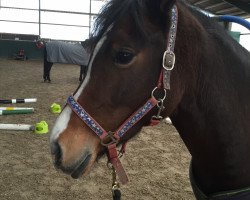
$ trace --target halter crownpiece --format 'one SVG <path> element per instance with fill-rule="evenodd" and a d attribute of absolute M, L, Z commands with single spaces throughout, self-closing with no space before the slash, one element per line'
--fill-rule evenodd
<path fill-rule="evenodd" d="M 164 52 L 162 64 L 163 66 L 163 82 L 164 88 L 170 90 L 170 73 L 173 68 L 174 68 L 175 62 L 175 56 L 174 51 L 176 34 L 177 32 L 178 14 L 177 6 L 175 5 L 174 5 L 171 11 L 171 22 L 168 36 L 167 41 L 167 48 L 165 52 Z"/>
<path fill-rule="evenodd" d="M 108 153 L 107 153 L 109 161 L 112 165 L 120 180 L 122 184 L 126 184 L 128 182 L 128 178 L 124 169 L 119 159 L 117 151 L 117 144 L 125 134 L 147 114 L 156 106 L 158 107 L 157 115 L 152 116 L 151 124 L 158 124 L 161 118 L 161 113 L 164 108 L 163 104 L 166 97 L 166 90 L 170 90 L 170 71 L 174 68 L 175 60 L 174 48 L 175 44 L 175 37 L 176 37 L 178 13 L 176 5 L 174 5 L 171 11 L 171 23 L 169 33 L 167 40 L 167 47 L 164 53 L 162 63 L 162 68 L 159 79 L 157 85 L 153 91 L 151 96 L 144 105 L 137 110 L 114 132 L 110 131 L 106 131 L 99 123 L 95 121 L 93 117 L 84 109 L 82 107 L 74 98 L 73 96 L 68 96 L 67 103 L 78 117 L 100 138 L 101 144 L 107 148 Z M 154 93 L 156 89 L 164 89 L 164 94 L 163 98 L 158 98 L 158 100 L 155 98 Z"/>

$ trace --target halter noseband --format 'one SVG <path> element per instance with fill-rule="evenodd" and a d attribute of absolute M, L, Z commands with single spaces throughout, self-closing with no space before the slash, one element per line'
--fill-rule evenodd
<path fill-rule="evenodd" d="M 171 11 L 171 22 L 170 29 L 167 41 L 167 47 L 164 53 L 162 63 L 163 67 L 161 71 L 157 86 L 155 88 L 152 92 L 151 98 L 141 107 L 130 116 L 115 132 L 107 131 L 87 113 L 87 111 L 83 109 L 79 103 L 75 100 L 73 96 L 68 96 L 67 103 L 71 108 L 86 125 L 100 138 L 102 145 L 106 147 L 108 151 L 107 155 L 109 160 L 116 172 L 122 184 L 126 184 L 128 182 L 128 178 L 124 169 L 119 159 L 117 151 L 117 145 L 121 138 L 138 122 L 150 111 L 156 106 L 158 107 L 158 111 L 157 115 L 151 117 L 151 125 L 155 125 L 158 124 L 161 118 L 161 113 L 164 108 L 163 103 L 166 96 L 166 90 L 170 90 L 170 71 L 174 68 L 175 60 L 174 48 L 177 29 L 178 13 L 176 5 L 174 5 Z M 165 93 L 163 98 L 156 99 L 154 95 L 155 90 L 163 88 Z M 107 144 L 107 139 L 109 139 Z"/>

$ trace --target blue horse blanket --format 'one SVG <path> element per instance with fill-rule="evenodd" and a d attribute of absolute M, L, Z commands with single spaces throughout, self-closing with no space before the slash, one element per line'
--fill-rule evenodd
<path fill-rule="evenodd" d="M 47 59 L 48 62 L 55 63 L 62 63 L 71 64 L 82 65 L 87 66 L 88 64 L 89 59 L 90 55 L 83 47 L 80 43 L 70 43 L 59 41 L 52 41 L 46 43 Z"/>

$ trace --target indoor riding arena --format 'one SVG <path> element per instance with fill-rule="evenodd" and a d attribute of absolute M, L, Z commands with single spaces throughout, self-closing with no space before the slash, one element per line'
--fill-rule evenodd
<path fill-rule="evenodd" d="M 52 104 L 56 103 L 63 109 L 66 103 L 68 96 L 73 94 L 80 84 L 79 77 L 81 64 L 60 62 L 54 62 L 50 72 L 50 81 L 44 79 L 45 45 L 52 41 L 69 43 L 79 45 L 91 36 L 95 20 L 101 9 L 110 0 L 58 0 L 54 1 L 44 0 L 0 0 L 0 200 L 112 200 L 112 172 L 108 166 L 106 155 L 98 159 L 93 168 L 87 176 L 75 179 L 59 170 L 54 165 L 50 147 L 50 135 L 59 113 L 53 113 L 51 109 Z M 122 200 L 195 200 L 189 177 L 189 171 L 191 156 L 175 127 L 165 118 L 158 125 L 143 127 L 141 131 L 127 143 L 125 154 L 120 159 L 129 179 L 128 185 L 120 185 Z M 250 12 L 249 1 L 241 0 L 234 4 L 229 0 L 187 0 L 194 6 L 216 15 L 233 15 L 250 20 Z M 224 22 L 220 22 L 238 42 L 245 45 L 249 44 L 250 49 L 249 30 L 234 28 L 231 22 Z M 33 108 L 32 112 L 28 113 L 15 112 L 13 107 L 24 108 Z M 14 99 L 36 99 L 36 102 L 25 102 L 17 103 L 8 101 Z M 43 127 L 44 132 L 38 130 L 40 122 L 46 122 L 48 126 L 48 131 Z M 30 130 L 21 130 L 22 125 L 30 125 Z M 7 124 L 11 124 L 12 128 L 6 128 Z"/>

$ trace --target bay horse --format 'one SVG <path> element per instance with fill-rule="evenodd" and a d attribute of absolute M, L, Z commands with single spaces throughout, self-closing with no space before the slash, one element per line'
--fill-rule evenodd
<path fill-rule="evenodd" d="M 196 199 L 237 200 L 243 200 L 250 199 L 250 53 L 228 35 L 224 28 L 213 19 L 181 0 L 110 0 L 97 19 L 95 32 L 96 44 L 89 63 L 89 69 L 85 79 L 76 90 L 74 94 L 67 99 L 67 104 L 55 123 L 50 137 L 51 149 L 55 166 L 76 179 L 88 173 L 99 156 L 107 153 L 108 159 L 117 173 L 120 182 L 125 184 L 128 180 L 117 154 L 116 146 L 125 143 L 135 135 L 143 126 L 158 123 L 159 119 L 169 116 L 172 122 L 192 156 L 190 167 L 190 180 Z"/>
<path fill-rule="evenodd" d="M 73 64 L 80 65 L 80 72 L 79 81 L 83 80 L 87 72 L 87 66 L 89 59 L 90 51 L 89 47 L 90 43 L 90 39 L 86 39 L 86 40 L 80 43 L 73 44 L 60 41 L 56 41 L 46 42 L 44 46 L 44 54 L 43 63 L 44 69 L 43 76 L 44 82 L 51 82 L 50 73 L 52 67 L 54 63 L 60 63 Z"/>

